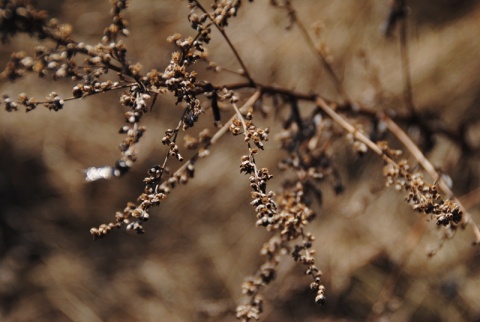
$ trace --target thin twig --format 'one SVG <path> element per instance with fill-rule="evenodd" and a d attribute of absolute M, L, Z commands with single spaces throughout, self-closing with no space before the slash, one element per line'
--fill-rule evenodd
<path fill-rule="evenodd" d="M 296 17 L 296 11 L 293 7 L 290 1 L 287 1 L 286 4 L 287 9 L 292 20 L 298 27 L 306 41 L 308 45 L 311 49 L 316 55 L 327 72 L 333 83 L 336 89 L 342 98 L 344 104 L 349 105 L 350 100 L 346 92 L 343 87 L 342 83 L 336 74 L 332 66 L 328 60 L 319 48 L 315 44 L 313 40 L 310 36 L 306 28 L 301 20 Z"/>
<path fill-rule="evenodd" d="M 366 145 L 374 152 L 382 157 L 386 162 L 391 163 L 396 165 L 396 163 L 384 153 L 380 147 L 366 136 L 355 128 L 355 127 L 341 116 L 321 98 L 317 98 L 316 103 L 322 110 L 326 113 L 338 124 L 348 132 L 352 134 L 358 140 Z"/>
<path fill-rule="evenodd" d="M 207 14 L 209 18 L 216 27 L 223 37 L 232 51 L 242 68 L 244 76 L 249 80 L 250 84 L 254 85 L 256 83 L 255 82 L 248 71 L 247 67 L 246 66 L 235 47 L 233 45 L 229 38 L 226 34 L 224 28 L 220 27 L 215 21 L 215 20 L 197 0 L 193 0 L 198 8 L 206 14 Z"/>

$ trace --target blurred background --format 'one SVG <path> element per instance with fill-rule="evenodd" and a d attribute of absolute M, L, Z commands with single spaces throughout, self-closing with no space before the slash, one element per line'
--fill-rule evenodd
<path fill-rule="evenodd" d="M 166 129 L 175 127 L 182 112 L 168 95 L 159 98 L 153 110 L 142 119 L 147 131 L 139 146 L 139 159 L 130 173 L 117 180 L 84 183 L 82 170 L 90 166 L 112 165 L 119 156 L 117 147 L 123 137 L 117 133 L 125 118 L 116 92 L 68 102 L 58 114 L 40 107 L 32 112 L 0 113 L 0 321 L 234 321 L 234 308 L 241 300 L 241 284 L 245 276 L 254 274 L 261 262 L 259 248 L 271 236 L 263 229 L 255 227 L 255 213 L 251 206 L 248 179 L 238 171 L 240 157 L 247 152 L 241 138 L 226 135 L 211 151 L 211 156 L 197 163 L 195 178 L 187 185 L 176 188 L 164 203 L 153 211 L 144 235 L 133 235 L 119 229 L 103 239 L 93 242 L 88 229 L 114 219 L 114 214 L 141 193 L 147 168 L 162 162 L 166 152 L 160 141 Z M 384 189 L 381 160 L 370 154 L 359 159 L 345 142 L 339 142 L 333 157 L 346 191 L 337 197 L 328 183 L 323 186 L 324 203 L 314 207 L 318 217 L 308 228 L 317 238 L 315 244 L 317 265 L 323 272 L 328 304 L 317 307 L 302 268 L 287 257 L 282 260 L 276 280 L 265 291 L 265 309 L 261 321 L 361 321 L 381 316 L 382 321 L 480 321 L 480 253 L 470 228 L 459 232 L 431 258 L 426 253 L 439 245 L 441 232 L 432 221 L 413 212 L 394 189 Z M 458 144 L 440 135 L 432 135 L 434 145 L 427 155 L 434 165 L 453 178 L 453 191 L 464 200 L 475 221 L 480 224 L 479 160 L 480 136 L 480 1 L 428 0 L 411 2 L 408 33 L 414 101 L 417 109 L 456 132 L 465 123 L 471 153 L 463 153 Z M 381 32 L 391 10 L 389 1 L 323 0 L 292 1 L 298 15 L 316 41 L 327 46 L 336 71 L 352 99 L 377 110 L 406 111 L 402 99 L 402 80 L 398 30 L 389 39 Z M 329 98 L 338 98 L 329 78 L 297 28 L 286 30 L 289 22 L 286 12 L 272 7 L 268 1 L 244 2 L 237 18 L 231 20 L 227 33 L 256 80 L 307 93 L 315 91 Z M 190 36 L 187 2 L 174 0 L 132 1 L 126 13 L 131 35 L 126 41 L 129 60 L 141 62 L 145 73 L 153 68 L 163 71 L 174 47 L 165 40 L 175 32 Z M 33 2 L 61 21 L 73 25 L 73 39 L 96 45 L 110 21 L 108 1 L 45 0 Z M 30 75 L 14 83 L 0 82 L 0 92 L 15 97 L 22 92 L 40 98 L 54 91 L 67 98 L 76 82 L 47 80 Z M 283 154 L 273 136 L 257 161 L 276 175 L 269 188 L 277 190 L 283 177 L 275 165 Z M 211 60 L 232 70 L 240 67 L 218 32 L 214 31 L 209 49 Z M 23 50 L 30 54 L 39 41 L 23 34 L 0 46 L 0 65 L 3 69 L 12 51 Z M 202 62 L 194 66 L 200 77 L 216 84 L 240 80 L 228 73 L 213 74 Z M 257 117 L 258 126 L 278 128 L 278 119 Z M 208 111 L 193 131 L 214 126 Z M 305 115 L 314 107 L 300 106 Z M 419 129 L 408 128 L 413 138 Z M 173 170 L 180 165 L 174 162 L 169 165 Z"/>

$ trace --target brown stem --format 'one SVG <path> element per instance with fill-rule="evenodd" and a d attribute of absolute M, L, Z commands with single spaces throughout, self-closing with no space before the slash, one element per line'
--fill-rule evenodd
<path fill-rule="evenodd" d="M 251 85 L 255 85 L 255 82 L 248 71 L 247 67 L 246 66 L 235 47 L 233 45 L 229 38 L 226 34 L 224 29 L 217 24 L 214 19 L 204 8 L 199 2 L 199 1 L 196 0 L 194 1 L 197 7 L 206 14 L 207 14 L 210 20 L 211 20 L 223 37 L 232 51 L 242 68 L 244 76 L 248 79 Z"/>
<path fill-rule="evenodd" d="M 292 20 L 298 27 L 306 41 L 308 45 L 311 49 L 316 55 L 327 72 L 333 83 L 336 89 L 342 98 L 344 104 L 349 105 L 350 100 L 346 92 L 343 87 L 342 83 L 336 74 L 332 66 L 320 49 L 315 45 L 313 40 L 310 36 L 307 30 L 302 21 L 298 19 L 296 15 L 296 11 L 289 0 L 286 4 L 290 16 Z"/>

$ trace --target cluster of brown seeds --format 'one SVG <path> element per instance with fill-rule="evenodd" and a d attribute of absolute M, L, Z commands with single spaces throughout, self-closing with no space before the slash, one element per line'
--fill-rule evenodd
<path fill-rule="evenodd" d="M 458 224 L 462 219 L 462 212 L 459 207 L 454 201 L 444 198 L 439 192 L 436 184 L 426 184 L 421 173 L 409 173 L 410 168 L 406 160 L 401 160 L 398 165 L 388 164 L 384 166 L 384 174 L 387 178 L 386 185 L 395 187 L 398 191 L 403 190 L 407 192 L 406 201 L 417 211 L 432 216 L 438 225 L 448 226 Z"/>
<path fill-rule="evenodd" d="M 127 7 L 128 3 L 127 0 L 111 0 L 112 5 L 111 14 L 113 17 L 111 25 L 104 30 L 104 38 L 101 40 L 105 43 L 115 41 L 117 36 L 119 33 L 124 36 L 128 36 L 129 32 L 127 28 L 128 24 L 122 13 Z"/>
<path fill-rule="evenodd" d="M 176 130 L 168 129 L 165 131 L 165 135 L 162 139 L 162 144 L 163 144 L 169 147 L 169 153 L 168 151 L 169 156 L 175 157 L 178 161 L 183 161 L 183 157 L 180 155 L 178 146 L 175 142 L 177 133 L 178 133 L 178 129 Z"/>
<path fill-rule="evenodd" d="M 46 97 L 44 101 L 37 101 L 34 97 L 30 98 L 24 93 L 19 94 L 18 101 L 13 101 L 9 96 L 5 94 L 2 96 L 4 105 L 7 112 L 18 111 L 18 105 L 22 105 L 26 108 L 26 112 L 32 111 L 34 109 L 39 105 L 43 105 L 50 110 L 57 111 L 62 110 L 65 103 L 65 100 L 60 97 L 56 92 L 51 92 L 48 97 Z"/>
<path fill-rule="evenodd" d="M 245 115 L 241 115 L 235 104 L 235 96 L 232 96 L 232 104 L 237 112 L 237 116 L 230 126 L 230 131 L 235 135 L 244 134 L 244 138 L 248 145 L 249 153 L 241 158 L 240 171 L 248 175 L 252 191 L 251 195 L 253 200 L 251 204 L 255 209 L 257 219 L 256 224 L 264 227 L 269 231 L 274 232 L 274 236 L 262 249 L 261 253 L 267 258 L 254 276 L 247 277 L 242 285 L 243 292 L 247 299 L 244 304 L 237 306 L 237 318 L 243 321 L 257 319 L 262 311 L 263 299 L 260 293 L 261 288 L 271 282 L 276 275 L 280 251 L 290 252 L 294 260 L 306 266 L 306 274 L 312 277 L 311 289 L 316 292 L 315 301 L 322 305 L 325 301 L 325 289 L 320 280 L 321 273 L 315 264 L 313 245 L 314 235 L 305 232 L 305 228 L 315 216 L 313 210 L 307 206 L 303 182 L 308 182 L 305 175 L 304 166 L 308 159 L 313 164 L 309 167 L 315 169 L 315 162 L 310 154 L 311 150 L 305 151 L 301 155 L 297 149 L 289 150 L 298 162 L 292 161 L 288 167 L 294 168 L 299 176 L 295 184 L 285 183 L 285 189 L 276 197 L 273 191 L 267 191 L 267 183 L 272 177 L 267 168 L 258 169 L 255 160 L 255 156 L 258 152 L 258 148 L 264 149 L 263 142 L 268 139 L 268 129 L 263 130 L 256 127 L 253 121 L 253 108 L 249 109 Z M 300 138 L 297 131 L 291 131 L 285 141 L 297 140 L 296 148 L 304 145 L 308 146 L 308 142 L 313 138 L 303 130 Z M 294 243 L 302 240 L 298 245 Z M 256 147 L 252 148 L 252 142 Z M 312 172 L 312 177 L 316 176 Z M 294 244 L 291 248 L 290 244 Z"/>
<path fill-rule="evenodd" d="M 325 304 L 325 289 L 321 282 L 321 271 L 317 268 L 314 257 L 315 251 L 312 247 L 315 239 L 311 233 L 305 233 L 306 226 L 314 219 L 315 215 L 312 209 L 305 204 L 304 187 L 299 181 L 293 188 L 287 189 L 278 196 L 277 201 L 279 210 L 276 222 L 272 229 L 278 230 L 283 241 L 292 241 L 300 239 L 301 243 L 294 246 L 292 253 L 293 259 L 307 267 L 305 273 L 311 276 L 313 280 L 310 288 L 316 292 L 315 302 L 321 304 Z"/>
<path fill-rule="evenodd" d="M 191 159 L 185 167 L 171 175 L 168 179 L 162 181 L 164 173 L 168 173 L 168 169 L 157 164 L 148 170 L 148 175 L 144 180 L 145 185 L 144 192 L 138 198 L 139 205 L 129 202 L 122 212 L 117 212 L 115 216 L 115 222 L 100 225 L 98 228 L 93 228 L 89 231 L 95 239 L 104 236 L 109 233 L 112 228 L 119 228 L 125 225 L 127 230 L 131 230 L 141 234 L 144 230 L 142 224 L 149 219 L 149 212 L 151 207 L 158 207 L 163 200 L 166 199 L 168 194 L 179 184 L 187 184 L 190 178 L 194 177 L 195 170 L 194 165 L 195 159 Z"/>
<path fill-rule="evenodd" d="M 260 252 L 263 257 L 265 257 L 265 261 L 254 276 L 247 277 L 242 284 L 242 292 L 247 299 L 244 303 L 237 306 L 236 311 L 236 318 L 242 321 L 248 321 L 252 319 L 258 320 L 263 310 L 263 303 L 264 299 L 260 293 L 263 288 L 275 279 L 278 265 L 280 261 L 280 256 L 287 252 L 286 244 L 276 235 L 273 235 L 262 247 Z"/>
<path fill-rule="evenodd" d="M 398 162 L 389 162 L 384 166 L 383 173 L 386 178 L 386 186 L 394 186 L 397 191 L 405 190 L 407 194 L 405 200 L 417 211 L 432 216 L 438 225 L 449 227 L 453 227 L 461 222 L 463 214 L 458 204 L 451 200 L 444 198 L 440 193 L 436 183 L 428 184 L 425 182 L 422 174 L 418 172 L 411 172 L 410 167 L 407 161 L 403 159 Z M 393 159 L 401 155 L 401 151 L 397 150 L 393 150 L 389 148 L 386 142 L 379 142 L 378 144 L 384 153 Z"/>
<path fill-rule="evenodd" d="M 78 84 L 72 88 L 72 93 L 74 98 L 79 98 L 88 96 L 109 91 L 111 90 L 118 89 L 123 87 L 120 82 L 116 81 L 114 82 L 109 80 L 102 82 L 94 80 L 88 85 L 82 84 Z"/>
<path fill-rule="evenodd" d="M 19 96 L 19 103 L 25 106 L 27 112 L 32 110 L 36 107 L 37 103 L 36 101 L 35 103 L 35 99 L 29 98 L 25 93 L 21 93 Z M 8 105 L 7 107 L 7 112 L 8 110 Z"/>
<path fill-rule="evenodd" d="M 222 1 L 217 1 L 212 5 L 214 21 L 218 26 L 223 27 L 227 26 L 229 19 L 236 16 L 239 9 L 242 3 L 242 0 L 220 0 Z M 249 2 L 253 2 L 253 0 L 249 0 Z"/>
<path fill-rule="evenodd" d="M 277 206 L 274 200 L 275 195 L 273 191 L 267 191 L 267 182 L 273 177 L 267 168 L 258 169 L 255 160 L 255 156 L 258 152 L 258 148 L 251 148 L 251 141 L 259 148 L 264 149 L 263 141 L 268 140 L 268 130 L 257 129 L 253 121 L 253 111 L 250 107 L 246 115 L 242 115 L 236 105 L 237 98 L 231 94 L 231 102 L 237 112 L 237 118 L 234 118 L 230 127 L 230 132 L 234 135 L 244 134 L 244 139 L 248 147 L 249 154 L 242 156 L 240 166 L 240 172 L 249 175 L 250 186 L 252 189 L 251 195 L 253 200 L 251 204 L 255 209 L 257 220 L 256 222 L 257 226 L 263 226 L 267 227 L 271 226 L 277 213 Z M 236 318 L 246 322 L 252 319 L 258 319 L 263 310 L 263 298 L 260 294 L 261 288 L 269 283 L 275 278 L 277 266 L 279 262 L 278 253 L 280 250 L 279 243 L 282 241 L 275 235 L 264 248 L 267 259 L 254 276 L 247 277 L 242 285 L 242 292 L 246 298 L 245 303 L 236 307 Z"/>
<path fill-rule="evenodd" d="M 194 126 L 202 112 L 200 102 L 196 96 L 197 91 L 196 80 L 196 71 L 188 71 L 188 67 L 200 58 L 198 51 L 203 51 L 203 43 L 190 37 L 182 41 L 179 35 L 175 35 L 170 41 L 175 41 L 176 45 L 182 50 L 173 53 L 170 63 L 165 69 L 162 75 L 162 79 L 164 79 L 166 88 L 177 98 L 177 103 L 184 102 L 187 104 L 182 121 L 184 130 Z"/>
<path fill-rule="evenodd" d="M 5 110 L 8 112 L 16 111 L 18 110 L 18 106 L 17 102 L 13 101 L 8 95 L 4 94 L 3 96 L 2 94 L 3 102 L 4 106 L 5 104 Z M 28 98 L 26 100 L 28 103 Z M 25 96 L 26 98 L 26 95 Z"/>

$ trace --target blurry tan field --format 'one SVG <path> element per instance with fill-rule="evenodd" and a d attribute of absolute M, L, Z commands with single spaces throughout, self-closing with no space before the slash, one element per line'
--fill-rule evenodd
<path fill-rule="evenodd" d="M 84 183 L 82 169 L 112 163 L 118 158 L 119 130 L 125 115 L 114 93 L 106 93 L 66 103 L 64 110 L 55 113 L 39 107 L 33 112 L 0 113 L 0 321 L 235 321 L 234 310 L 241 298 L 241 284 L 245 276 L 253 274 L 260 264 L 259 248 L 270 236 L 264 229 L 256 228 L 248 181 L 237 168 L 245 147 L 229 134 L 211 149 L 211 156 L 196 163 L 196 176 L 185 186 L 178 187 L 160 207 L 153 210 L 144 235 L 131 234 L 122 229 L 93 242 L 88 229 L 111 220 L 116 212 L 140 194 L 147 168 L 164 160 L 165 148 L 160 142 L 165 130 L 175 126 L 181 114 L 172 97 L 160 95 L 153 110 L 141 120 L 148 130 L 139 145 L 139 160 L 123 178 Z M 346 190 L 337 197 L 328 184 L 323 187 L 323 206 L 314 205 L 318 216 L 309 227 L 315 235 L 316 263 L 323 272 L 327 305 L 317 306 L 301 267 L 288 258 L 281 262 L 276 280 L 265 289 L 265 310 L 260 321 L 363 321 L 384 310 L 385 321 L 480 321 L 480 248 L 470 245 L 474 238 L 470 229 L 461 231 L 430 259 L 426 253 L 440 242 L 435 223 L 412 211 L 394 189 L 385 189 L 381 160 L 371 154 L 358 158 L 345 143 L 336 147 L 335 161 Z M 427 155 L 433 164 L 451 177 L 454 191 L 468 207 L 475 221 L 479 224 L 480 126 L 480 1 L 433 0 L 412 2 L 409 20 L 409 49 L 414 101 L 419 111 L 429 110 L 453 129 L 469 119 L 468 143 L 476 150 L 467 156 L 451 141 L 436 134 L 434 148 Z M 302 20 L 316 40 L 325 44 L 349 96 L 382 111 L 403 111 L 401 63 L 398 38 L 386 39 L 381 30 L 389 11 L 388 1 L 330 1 L 301 0 L 293 2 Z M 268 1 L 244 2 L 237 18 L 230 20 L 227 33 L 255 78 L 264 83 L 306 92 L 317 92 L 331 99 L 338 99 L 329 78 L 295 27 L 287 32 L 288 18 L 284 12 L 271 7 Z M 131 1 L 126 14 L 131 35 L 127 39 L 129 60 L 142 62 L 144 71 L 166 68 L 173 48 L 165 39 L 173 33 L 192 34 L 186 18 L 189 12 L 186 2 L 171 0 Z M 108 1 L 50 1 L 37 1 L 38 6 L 73 26 L 73 37 L 96 44 L 110 20 Z M 67 98 L 76 82 L 43 80 L 31 75 L 17 82 L 0 82 L 0 92 L 15 96 L 23 92 L 38 98 L 54 90 Z M 210 59 L 227 68 L 238 69 L 238 63 L 216 30 L 209 48 Z M 275 189 L 282 181 L 278 170 L 279 144 L 272 136 L 258 160 L 276 176 L 269 184 Z M 23 34 L 0 46 L 0 65 L 2 69 L 12 51 L 29 50 L 39 42 Z M 195 66 L 200 78 L 220 83 L 237 81 L 236 75 L 211 73 L 202 62 Z M 394 288 L 385 310 L 379 303 L 394 280 Z M 272 116 L 256 121 L 264 127 L 279 128 Z M 211 112 L 206 113 L 198 126 L 212 124 Z M 407 133 L 416 139 L 414 127 Z M 175 170 L 179 162 L 168 164 Z"/>

